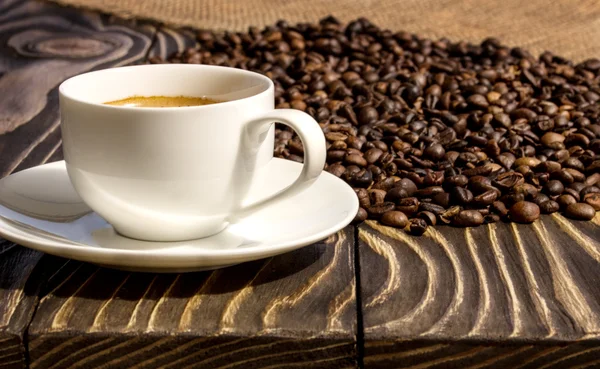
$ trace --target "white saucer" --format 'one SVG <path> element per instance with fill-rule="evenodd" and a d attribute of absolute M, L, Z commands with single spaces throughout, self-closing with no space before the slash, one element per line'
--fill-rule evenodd
<path fill-rule="evenodd" d="M 260 210 L 230 226 L 220 233 L 211 237 L 191 241 L 177 242 L 151 242 L 135 240 L 118 235 L 108 223 L 90 209 L 79 197 L 71 185 L 63 161 L 31 168 L 0 180 L 0 236 L 19 244 L 50 254 L 125 270 L 161 272 L 180 272 L 213 269 L 281 254 L 321 240 L 343 228 L 351 222 L 358 209 L 358 202 L 354 191 L 340 179 L 326 172 L 307 190 L 268 208 Z M 301 171 L 301 164 L 281 159 L 273 159 L 266 168 L 264 176 L 253 190 L 259 197 L 275 192 L 292 183 Z"/>

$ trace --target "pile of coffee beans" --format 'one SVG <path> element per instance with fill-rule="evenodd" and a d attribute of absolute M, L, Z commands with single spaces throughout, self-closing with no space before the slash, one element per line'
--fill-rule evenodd
<path fill-rule="evenodd" d="M 343 179 L 355 189 L 361 206 L 354 222 L 372 218 L 392 227 L 405 228 L 413 234 L 422 234 L 430 225 L 445 224 L 465 227 L 506 220 L 529 224 L 545 214 L 561 211 L 572 219 L 591 220 L 600 206 L 600 60 L 594 59 L 577 64 L 546 51 L 536 59 L 524 49 L 506 47 L 495 39 L 486 39 L 480 44 L 423 39 L 411 34 L 380 29 L 364 18 L 343 25 L 330 16 L 316 24 L 289 25 L 285 20 L 261 30 L 256 28 L 240 33 L 200 31 L 197 35 L 197 46 L 171 56 L 167 62 L 213 64 L 247 69 L 265 74 L 275 82 L 276 107 L 297 109 L 307 112 L 320 123 L 327 141 L 327 171 Z M 277 126 L 275 156 L 302 162 L 303 148 L 298 137 L 289 128 Z M 165 62 L 152 58 L 153 63 Z"/>

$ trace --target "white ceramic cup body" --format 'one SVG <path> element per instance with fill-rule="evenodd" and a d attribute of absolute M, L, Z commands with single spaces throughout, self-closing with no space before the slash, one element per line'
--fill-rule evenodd
<path fill-rule="evenodd" d="M 79 75 L 64 82 L 59 89 L 63 149 L 69 176 L 77 192 L 90 207 L 112 224 L 119 233 L 132 238 L 157 241 L 174 241 L 205 237 L 221 231 L 233 215 L 252 210 L 255 199 L 246 198 L 247 190 L 273 156 L 274 132 L 273 121 L 281 121 L 305 132 L 301 135 L 305 147 L 310 145 L 313 149 L 307 158 L 301 178 L 285 193 L 300 191 L 316 179 L 325 162 L 325 142 L 317 123 L 304 113 L 286 110 L 274 110 L 274 85 L 268 78 L 256 73 L 231 68 L 197 65 L 174 65 L 135 66 L 103 70 Z M 110 106 L 102 103 L 135 96 L 204 96 L 225 102 L 202 106 L 167 108 L 145 108 Z M 287 195 L 282 193 L 258 204 L 254 208 Z"/>

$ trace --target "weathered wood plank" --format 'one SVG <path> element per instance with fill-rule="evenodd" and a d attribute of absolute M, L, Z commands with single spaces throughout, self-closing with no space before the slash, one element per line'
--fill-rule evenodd
<path fill-rule="evenodd" d="M 0 97 L 0 148 L 0 175 L 5 175 L 40 163 L 51 156 L 60 143 L 57 86 L 67 78 L 87 71 L 135 63 L 144 60 L 150 47 L 155 26 L 121 21 L 111 17 L 69 9 L 34 1 L 17 2 L 7 1 L 0 4 L 0 41 Z"/>
<path fill-rule="evenodd" d="M 41 300 L 29 331 L 31 368 L 103 367 L 180 368 L 191 366 L 201 368 L 234 368 L 299 367 L 336 368 L 356 366 L 355 348 L 356 316 L 354 263 L 353 256 L 353 228 L 349 227 L 324 241 L 284 255 L 210 272 L 161 275 L 115 271 L 73 261 L 49 285 L 49 291 Z"/>
<path fill-rule="evenodd" d="M 127 64 L 143 60 L 147 54 L 155 30 L 154 26 L 122 21 L 108 17 L 33 1 L 0 0 L 0 176 L 50 161 L 62 159 L 59 123 L 57 85 L 66 78 L 89 70 Z M 56 264 L 56 259 L 49 257 L 43 266 L 38 263 L 42 257 L 41 253 L 0 240 L 0 368 L 22 368 L 27 366 L 27 353 L 25 331 L 32 318 L 38 299 L 38 294 L 47 276 L 53 274 L 65 261 Z"/>
<path fill-rule="evenodd" d="M 571 221 L 559 215 L 553 215 L 529 225 L 499 223 L 475 228 L 436 227 L 419 238 L 370 221 L 359 227 L 359 250 L 366 367 L 468 367 L 510 367 L 522 362 L 524 368 L 553 367 L 561 368 L 571 365 L 585 367 L 600 356 L 600 285 L 596 283 L 600 275 L 600 228 L 597 223 Z M 543 358 L 535 356 L 541 352 L 548 352 Z"/>

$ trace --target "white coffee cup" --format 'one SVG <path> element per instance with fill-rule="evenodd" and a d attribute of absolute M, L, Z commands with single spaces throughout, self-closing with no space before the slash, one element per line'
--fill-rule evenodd
<path fill-rule="evenodd" d="M 176 241 L 207 237 L 223 230 L 232 218 L 248 213 L 306 189 L 322 172 L 326 156 L 325 138 L 317 122 L 305 112 L 288 109 L 274 109 L 274 85 L 270 79 L 259 74 L 239 69 L 212 66 L 172 64 L 134 66 L 95 71 L 70 78 L 60 85 L 59 92 L 64 156 L 69 176 L 77 192 L 90 207 L 109 222 L 122 235 L 138 239 L 157 241 Z M 264 199 L 246 198 L 246 192 L 261 170 L 273 158 L 274 138 L 274 121 L 286 124 L 297 132 L 304 146 L 304 167 L 298 179 L 289 187 Z M 103 103 L 135 96 L 191 96 L 206 97 L 225 102 L 201 106 L 157 108 L 114 106 Z"/>

